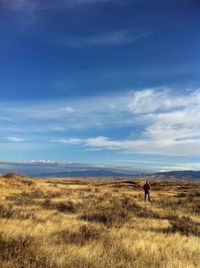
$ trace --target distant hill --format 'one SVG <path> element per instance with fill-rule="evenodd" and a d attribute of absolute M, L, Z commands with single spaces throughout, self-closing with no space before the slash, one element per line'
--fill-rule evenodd
<path fill-rule="evenodd" d="M 65 163 L 45 161 L 34 161 L 30 162 L 0 162 L 0 174 L 11 173 L 21 174 L 22 173 L 28 174 L 29 176 L 36 177 L 107 177 L 132 176 L 137 175 L 146 172 L 126 168 L 124 167 L 111 166 L 91 164 L 75 163 Z"/>
<path fill-rule="evenodd" d="M 78 177 L 76 178 L 85 177 L 117 177 L 130 176 L 130 174 L 128 174 L 125 172 L 115 172 L 110 170 L 106 170 L 96 169 L 97 170 L 92 170 L 68 171 L 57 173 L 52 173 L 47 175 L 44 173 L 45 174 L 40 174 L 41 177 L 46 177 L 44 176 L 53 177 Z M 132 176 L 134 176 L 133 174 Z"/>
<path fill-rule="evenodd" d="M 153 174 L 153 175 L 158 176 L 171 177 L 181 178 L 196 179 L 200 179 L 200 171 L 186 170 L 184 171 L 175 171 L 161 172 Z"/>
<path fill-rule="evenodd" d="M 43 161 L 11 162 L 4 162 L 0 161 L 0 174 L 12 173 L 21 174 L 27 174 L 33 177 L 113 177 L 117 179 L 121 177 L 131 176 L 139 178 L 143 177 L 159 177 L 165 179 L 175 178 L 180 179 L 200 179 L 200 171 L 192 171 L 194 170 L 186 171 L 174 171 L 164 172 L 150 173 L 146 170 L 141 170 L 131 167 L 122 166 L 89 164 L 65 162 L 65 163 L 49 161 Z"/>

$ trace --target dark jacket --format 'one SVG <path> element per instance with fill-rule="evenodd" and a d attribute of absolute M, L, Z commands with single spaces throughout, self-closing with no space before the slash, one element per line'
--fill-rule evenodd
<path fill-rule="evenodd" d="M 149 192 L 151 189 L 151 185 L 149 183 L 145 183 L 143 187 L 143 188 L 145 192 L 149 193 Z"/>

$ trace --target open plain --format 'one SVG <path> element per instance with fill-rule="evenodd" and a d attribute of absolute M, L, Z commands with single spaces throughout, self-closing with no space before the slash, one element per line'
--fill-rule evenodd
<path fill-rule="evenodd" d="M 152 178 L 151 182 L 152 188 L 152 202 L 144 203 L 142 186 L 146 178 L 137 179 L 127 178 L 116 180 L 112 178 L 96 179 L 62 179 L 58 178 L 52 179 L 32 179 L 21 176 L 1 176 L 0 181 L 0 268 L 20 267 L 85 268 L 154 267 L 179 268 L 200 267 L 200 183 L 181 180 L 170 180 L 166 181 Z"/>

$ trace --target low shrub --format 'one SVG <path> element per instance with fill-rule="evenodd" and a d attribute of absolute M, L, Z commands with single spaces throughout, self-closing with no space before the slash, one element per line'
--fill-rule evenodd
<path fill-rule="evenodd" d="M 103 213 L 98 213 L 82 215 L 81 218 L 83 220 L 85 220 L 93 222 L 97 222 L 102 223 L 106 225 L 111 225 L 113 221 L 113 217 L 106 212 L 108 211 L 104 211 L 104 213 L 102 212 Z"/>
<path fill-rule="evenodd" d="M 50 200 L 52 199 L 46 199 L 42 204 L 43 207 L 47 209 L 56 209 L 60 212 L 75 213 L 76 211 L 76 207 L 72 201 L 62 201 L 55 203 Z"/>
<path fill-rule="evenodd" d="M 17 178 L 17 174 L 15 173 L 6 173 L 8 174 L 3 174 L 2 177 L 8 179 L 16 179 Z"/>
<path fill-rule="evenodd" d="M 85 243 L 99 238 L 100 236 L 100 231 L 96 228 L 94 226 L 86 225 L 81 225 L 79 228 L 78 232 L 70 232 L 67 230 L 60 232 L 56 234 L 57 238 L 57 243 L 76 244 L 80 245 L 84 245 Z"/>
<path fill-rule="evenodd" d="M 30 192 L 27 192 L 26 194 L 26 192 L 23 194 L 29 196 L 31 198 L 36 198 L 34 199 L 41 198 L 45 198 L 46 197 L 44 192 L 42 190 L 38 189 L 35 190 Z"/>
<path fill-rule="evenodd" d="M 173 232 L 171 233 L 177 232 L 181 233 L 181 234 L 189 236 L 190 235 L 200 236 L 200 224 L 193 221 L 192 220 L 190 217 L 182 216 L 184 217 L 175 217 L 170 220 L 169 221 L 171 225 L 168 229 L 168 232 Z"/>
<path fill-rule="evenodd" d="M 142 207 L 137 204 L 132 198 L 128 197 L 125 197 L 120 200 L 123 208 L 125 208 L 135 216 L 138 217 L 150 218 L 154 218 L 159 219 L 160 217 L 160 215 L 155 212 L 152 211 Z"/>
<path fill-rule="evenodd" d="M 31 186 L 35 185 L 35 182 L 34 182 L 30 180 L 23 180 L 25 179 L 21 180 L 21 183 L 27 186 Z"/>
<path fill-rule="evenodd" d="M 31 237 L 21 237 L 14 239 L 7 240 L 2 236 L 4 235 L 0 234 L 0 253 L 1 251 L 0 257 L 2 260 L 6 260 L 13 259 L 17 260 L 23 256 L 24 258 L 27 253 L 27 251 L 31 244 L 33 240 Z"/>
<path fill-rule="evenodd" d="M 48 199 L 53 198 L 57 198 L 61 196 L 62 196 L 63 193 L 62 192 L 54 191 L 47 191 L 47 194 L 46 192 L 45 197 Z"/>
<path fill-rule="evenodd" d="M 74 203 L 70 201 L 65 201 L 67 202 L 59 202 L 55 204 L 55 208 L 60 212 L 65 212 L 74 213 L 76 210 Z"/>
<path fill-rule="evenodd" d="M 9 219 L 10 218 L 13 216 L 13 212 L 12 207 L 11 205 L 0 205 L 0 217 Z"/>
<path fill-rule="evenodd" d="M 21 206 L 25 206 L 34 205 L 35 203 L 33 199 L 28 195 L 27 196 L 26 192 L 23 192 L 20 194 L 7 196 L 6 199 L 7 200 L 14 202 L 15 205 Z"/>
<path fill-rule="evenodd" d="M 10 264 L 9 268 L 10 267 L 25 268 L 30 267 L 34 268 L 41 267 L 57 267 L 56 264 L 51 264 L 49 259 L 50 258 L 42 255 L 37 250 L 37 245 L 33 237 L 29 236 L 7 239 L 1 234 L 0 235 L 0 262 L 8 261 Z"/>
<path fill-rule="evenodd" d="M 13 205 L 0 205 L 0 217 L 3 218 L 9 219 L 12 218 L 23 219 L 27 219 L 34 218 L 35 214 L 35 210 L 33 209 L 24 209 L 22 210 L 12 206 Z"/>
<path fill-rule="evenodd" d="M 122 225 L 123 223 L 127 222 L 130 217 L 132 216 L 148 218 L 160 218 L 160 216 L 156 213 L 152 211 L 150 211 L 145 208 L 143 208 L 136 204 L 132 199 L 133 198 L 125 197 L 121 199 L 111 198 L 109 203 L 107 204 L 102 205 L 94 204 L 94 206 L 88 210 L 88 212 L 82 215 L 81 219 L 93 222 L 97 222 L 105 224 L 107 227 L 116 226 Z"/>
<path fill-rule="evenodd" d="M 188 196 L 188 194 L 186 193 L 178 193 L 177 196 L 179 198 L 183 198 Z"/>
<path fill-rule="evenodd" d="M 48 197 L 47 200 L 46 198 L 42 204 L 42 206 L 46 209 L 54 209 L 54 208 L 50 199 Z"/>

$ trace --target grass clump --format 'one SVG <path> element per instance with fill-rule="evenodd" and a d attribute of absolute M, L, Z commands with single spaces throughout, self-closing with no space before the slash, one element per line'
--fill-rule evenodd
<path fill-rule="evenodd" d="M 59 212 L 68 213 L 75 213 L 77 208 L 76 208 L 75 204 L 71 201 L 64 201 L 56 202 L 52 202 L 51 199 L 45 199 L 45 200 L 42 204 L 43 207 L 47 209 L 55 209 L 59 211 Z"/>
<path fill-rule="evenodd" d="M 6 179 L 16 179 L 18 177 L 16 173 L 5 173 L 7 174 L 3 174 L 2 177 Z"/>
<path fill-rule="evenodd" d="M 4 205 L 0 204 L 0 217 L 2 218 L 6 218 L 8 219 L 12 217 L 13 216 L 13 212 L 12 207 L 11 205 Z"/>
<path fill-rule="evenodd" d="M 35 210 L 33 209 L 20 209 L 15 207 L 11 205 L 0 205 L 0 217 L 5 219 L 9 219 L 13 218 L 18 219 L 33 219 L 35 214 Z"/>
<path fill-rule="evenodd" d="M 26 254 L 27 256 L 27 252 L 30 247 L 31 243 L 32 245 L 33 238 L 29 236 L 24 237 L 20 237 L 11 239 L 6 239 L 1 233 L 0 236 L 0 249 L 1 253 L 0 257 L 2 260 L 9 259 L 17 259 L 18 262 L 19 260 L 18 261 L 19 256 L 21 259 L 23 255 L 24 258 Z"/>
<path fill-rule="evenodd" d="M 105 205 L 97 204 L 88 211 L 88 213 L 82 215 L 81 218 L 81 219 L 86 220 L 92 222 L 96 222 L 101 223 L 109 227 L 120 225 L 121 225 L 127 221 L 129 216 L 128 210 L 122 206 L 121 202 L 117 200 L 110 200 L 112 201 Z"/>
<path fill-rule="evenodd" d="M 55 204 L 55 208 L 60 212 L 75 213 L 76 209 L 76 208 L 73 202 L 71 201 L 67 201 L 63 202 L 59 202 Z"/>
<path fill-rule="evenodd" d="M 100 198 L 100 203 L 93 206 L 87 213 L 82 215 L 80 219 L 86 220 L 92 222 L 98 222 L 103 224 L 107 226 L 108 227 L 117 226 L 121 226 L 129 220 L 130 220 L 130 218 L 134 216 L 138 217 L 151 218 L 159 218 L 160 216 L 156 213 L 151 211 L 136 204 L 133 198 L 127 197 L 123 197 L 118 199 L 114 197 L 115 198 L 110 198 L 107 203 L 104 203 Z"/>
<path fill-rule="evenodd" d="M 169 227 L 168 231 L 173 233 L 178 232 L 184 235 L 189 236 L 191 235 L 198 236 L 200 237 L 200 224 L 197 223 L 193 221 L 192 220 L 190 217 L 183 216 L 181 217 L 174 217 L 174 218 L 170 220 L 171 227 Z"/>
<path fill-rule="evenodd" d="M 4 268 L 4 263 L 9 263 L 5 267 L 14 268 L 12 267 L 19 268 L 25 268 L 29 267 L 33 268 L 44 267 L 50 267 L 48 268 L 59 267 L 55 265 L 57 264 L 52 264 L 47 256 L 40 255 L 36 255 L 37 253 L 37 243 L 33 237 L 27 235 L 22 237 L 10 238 L 5 238 L 1 233 L 0 236 L 0 262 Z"/>
<path fill-rule="evenodd" d="M 82 245 L 83 245 L 88 242 L 98 239 L 100 236 L 100 230 L 96 228 L 93 226 L 84 224 L 80 226 L 77 232 L 70 232 L 67 230 L 62 231 L 56 234 L 57 239 L 57 243 L 73 244 Z"/>
<path fill-rule="evenodd" d="M 10 201 L 14 202 L 15 205 L 20 206 L 30 206 L 35 204 L 35 202 L 26 192 L 22 192 L 21 194 L 14 195 L 10 195 L 6 197 L 6 200 L 10 200 Z"/>

